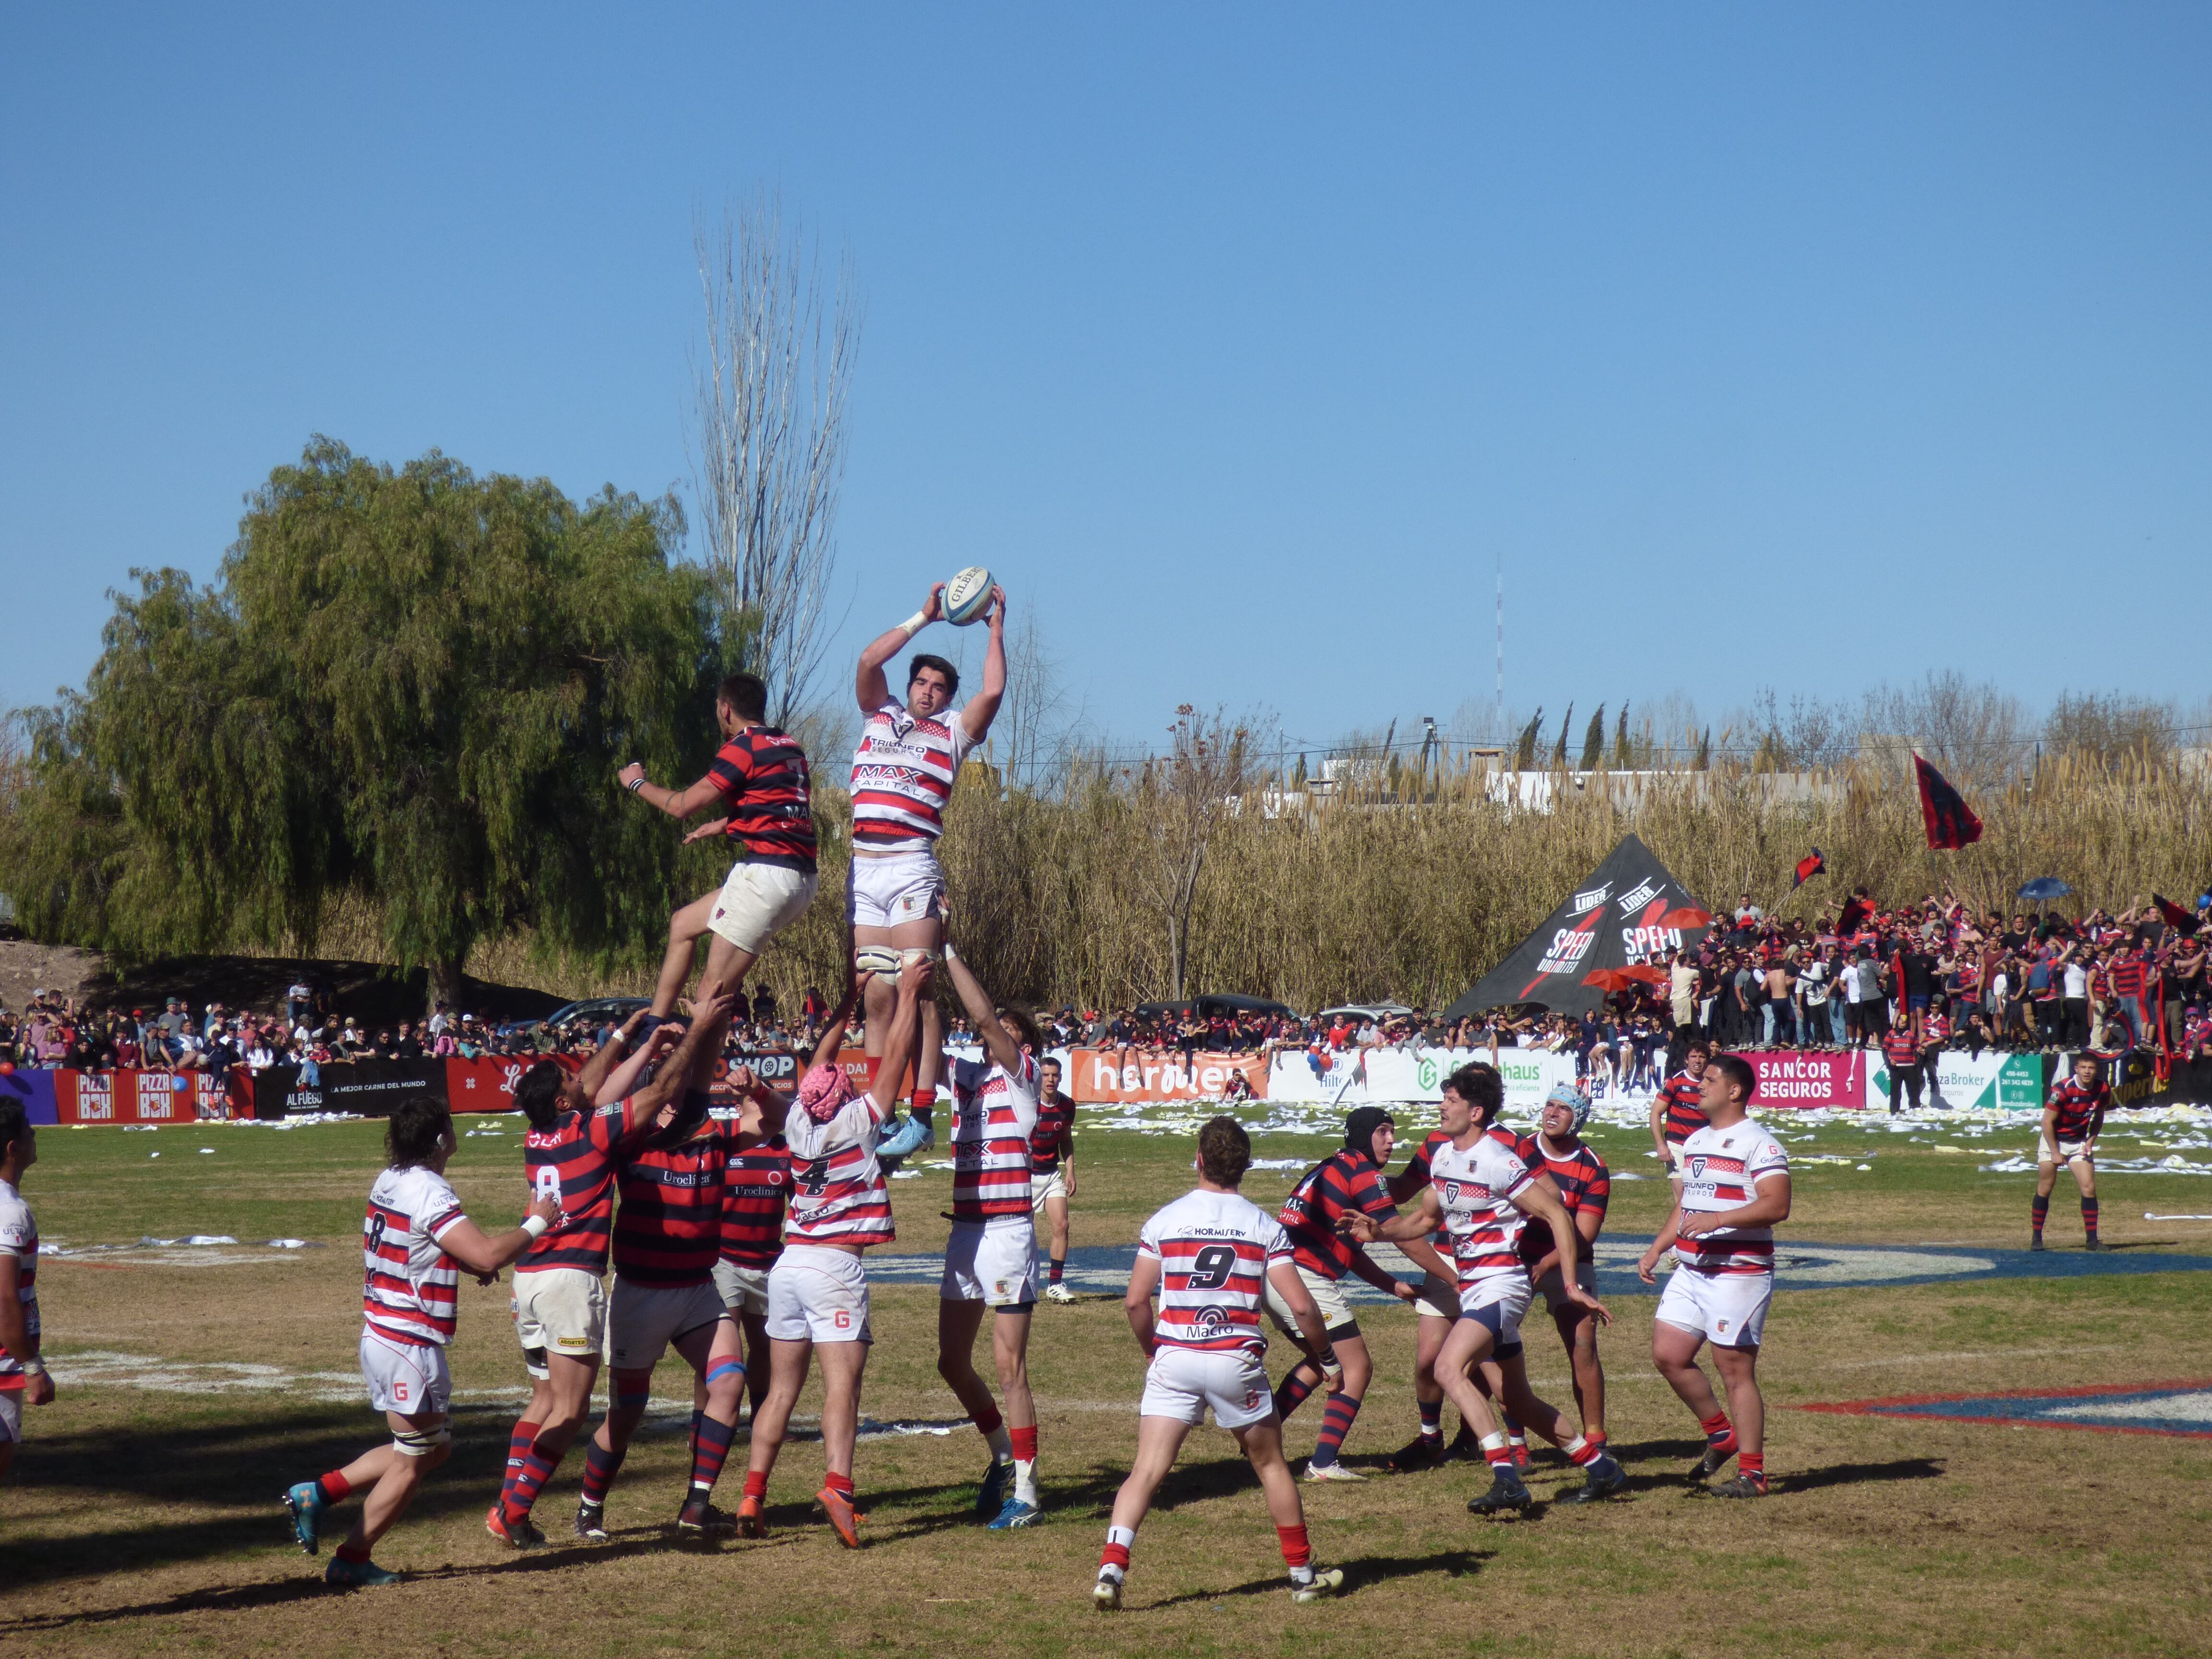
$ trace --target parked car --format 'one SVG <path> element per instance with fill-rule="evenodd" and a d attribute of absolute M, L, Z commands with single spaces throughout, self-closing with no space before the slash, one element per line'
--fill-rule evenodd
<path fill-rule="evenodd" d="M 564 1037 L 572 1027 L 580 1024 L 595 1030 L 611 1024 L 619 1024 L 637 1010 L 649 1006 L 649 999 L 639 997 L 605 997 L 576 1000 L 563 1006 L 543 1018 L 503 1022 L 497 1030 L 504 1036 L 529 1032 L 543 1023 Z"/>

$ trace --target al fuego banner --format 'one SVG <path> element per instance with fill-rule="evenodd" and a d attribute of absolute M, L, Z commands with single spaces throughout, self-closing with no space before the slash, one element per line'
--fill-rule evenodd
<path fill-rule="evenodd" d="M 1607 990 L 1589 978 L 1601 970 L 1656 969 L 1655 983 L 1664 994 L 1664 961 L 1671 951 L 1693 947 L 1706 933 L 1706 924 L 1681 926 L 1683 911 L 1703 915 L 1703 908 L 1632 833 L 1620 842 L 1607 858 L 1538 928 L 1444 1013 L 1446 1022 L 1500 1006 L 1534 1001 L 1557 1012 L 1579 1013 L 1601 1008 Z"/>

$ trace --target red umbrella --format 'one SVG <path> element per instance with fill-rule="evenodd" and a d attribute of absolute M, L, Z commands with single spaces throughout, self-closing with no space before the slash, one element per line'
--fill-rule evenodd
<path fill-rule="evenodd" d="M 1662 927 L 1672 929 L 1698 928 L 1711 926 L 1714 919 L 1711 915 L 1693 906 L 1686 906 L 1665 912 L 1656 924 Z"/>
<path fill-rule="evenodd" d="M 1585 975 L 1583 983 L 1607 993 L 1616 993 L 1626 990 L 1637 984 L 1657 984 L 1666 982 L 1666 970 L 1652 966 L 1637 966 L 1617 969 L 1598 969 Z"/>

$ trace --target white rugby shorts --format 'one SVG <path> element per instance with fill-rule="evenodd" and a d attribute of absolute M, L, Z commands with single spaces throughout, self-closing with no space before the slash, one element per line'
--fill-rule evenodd
<path fill-rule="evenodd" d="M 768 1312 L 768 1278 L 771 1269 L 742 1265 L 726 1257 L 717 1259 L 714 1270 L 714 1285 L 726 1309 L 732 1314 L 761 1316 Z"/>
<path fill-rule="evenodd" d="M 732 866 L 710 913 L 709 929 L 740 951 L 757 956 L 774 935 L 799 920 L 818 892 L 819 873 L 799 872 L 777 866 L 741 861 Z"/>
<path fill-rule="evenodd" d="M 1218 1426 L 1231 1431 L 1261 1422 L 1275 1413 L 1271 1385 L 1260 1353 L 1249 1347 L 1218 1352 L 1164 1346 L 1158 1346 L 1147 1371 L 1139 1407 L 1140 1416 L 1165 1417 L 1193 1426 L 1200 1424 L 1209 1406 Z"/>
<path fill-rule="evenodd" d="M 1495 1350 L 1503 1354 L 1519 1341 L 1519 1327 L 1534 1297 L 1534 1288 L 1525 1270 L 1490 1272 L 1464 1283 L 1460 1291 L 1460 1316 L 1474 1319 L 1493 1331 Z"/>
<path fill-rule="evenodd" d="M 1455 1284 L 1429 1272 L 1424 1277 L 1416 1306 L 1420 1318 L 1457 1319 L 1461 1310 L 1458 1287 Z"/>
<path fill-rule="evenodd" d="M 945 884 L 933 844 L 921 848 L 893 854 L 854 855 L 848 865 L 848 906 L 850 921 L 858 927 L 888 929 L 933 918 Z"/>
<path fill-rule="evenodd" d="M 12 1389 L 0 1391 L 0 1445 L 18 1443 L 21 1441 L 22 1404 L 23 1390 Z"/>
<path fill-rule="evenodd" d="M 1543 1297 L 1548 1311 L 1555 1315 L 1564 1309 L 1573 1306 L 1567 1297 L 1565 1281 L 1556 1263 L 1534 1283 L 1534 1291 Z M 1596 1289 L 1596 1274 L 1594 1262 L 1578 1261 L 1576 1265 L 1575 1284 L 1594 1295 Z"/>
<path fill-rule="evenodd" d="M 408 1416 L 447 1412 L 451 1394 L 451 1378 L 446 1350 L 440 1346 L 394 1342 L 365 1329 L 360 1342 L 360 1365 L 374 1409 Z"/>
<path fill-rule="evenodd" d="M 643 1286 L 616 1275 L 606 1321 L 608 1364 L 620 1370 L 648 1370 L 656 1366 L 670 1346 L 694 1331 L 713 1325 L 726 1316 L 723 1300 L 711 1280 L 678 1287 Z"/>
<path fill-rule="evenodd" d="M 810 1340 L 816 1343 L 871 1342 L 869 1285 L 861 1260 L 848 1251 L 821 1246 L 788 1245 L 769 1273 L 766 1332 L 775 1340 Z"/>
<path fill-rule="evenodd" d="M 1771 1273 L 1706 1273 L 1679 1267 L 1668 1276 L 1655 1315 L 1656 1320 L 1701 1335 L 1716 1346 L 1756 1349 L 1759 1346 L 1775 1282 Z"/>
<path fill-rule="evenodd" d="M 599 1277 L 578 1267 L 556 1267 L 514 1273 L 512 1301 L 518 1340 L 526 1355 L 532 1351 L 558 1353 L 577 1359 L 598 1359 L 605 1347 L 608 1298 Z M 532 1363 L 530 1374 L 541 1377 L 548 1374 L 542 1366 Z"/>
<path fill-rule="evenodd" d="M 2071 1163 L 2076 1160 L 2093 1160 L 2087 1139 L 2061 1139 L 2055 1152 L 2049 1136 L 2039 1132 L 2036 1160 L 2040 1164 Z"/>
<path fill-rule="evenodd" d="M 1358 1322 L 1352 1311 L 1340 1281 L 1329 1279 L 1300 1266 L 1295 1271 L 1319 1308 L 1326 1332 L 1332 1336 L 1358 1334 Z M 1269 1279 L 1263 1280 L 1265 1305 L 1274 1323 L 1295 1341 L 1302 1343 L 1304 1339 L 1291 1308 Z"/>
<path fill-rule="evenodd" d="M 1065 1201 L 1068 1198 L 1061 1170 L 1056 1166 L 1049 1175 L 1032 1175 L 1030 1194 L 1033 1214 L 1042 1212 L 1047 1200 L 1054 1197 Z"/>
<path fill-rule="evenodd" d="M 994 1309 L 1020 1310 L 1036 1302 L 1039 1255 L 1033 1224 L 1029 1217 L 1015 1216 L 983 1223 L 955 1222 L 949 1237 L 940 1287 L 941 1301 L 981 1302 Z"/>

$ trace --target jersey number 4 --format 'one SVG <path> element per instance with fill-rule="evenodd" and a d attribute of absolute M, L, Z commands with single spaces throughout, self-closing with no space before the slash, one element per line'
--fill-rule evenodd
<path fill-rule="evenodd" d="M 1214 1244 L 1200 1249 L 1193 1260 L 1187 1282 L 1188 1288 L 1198 1290 L 1215 1290 L 1225 1286 L 1232 1277 L 1237 1254 L 1232 1247 Z"/>

